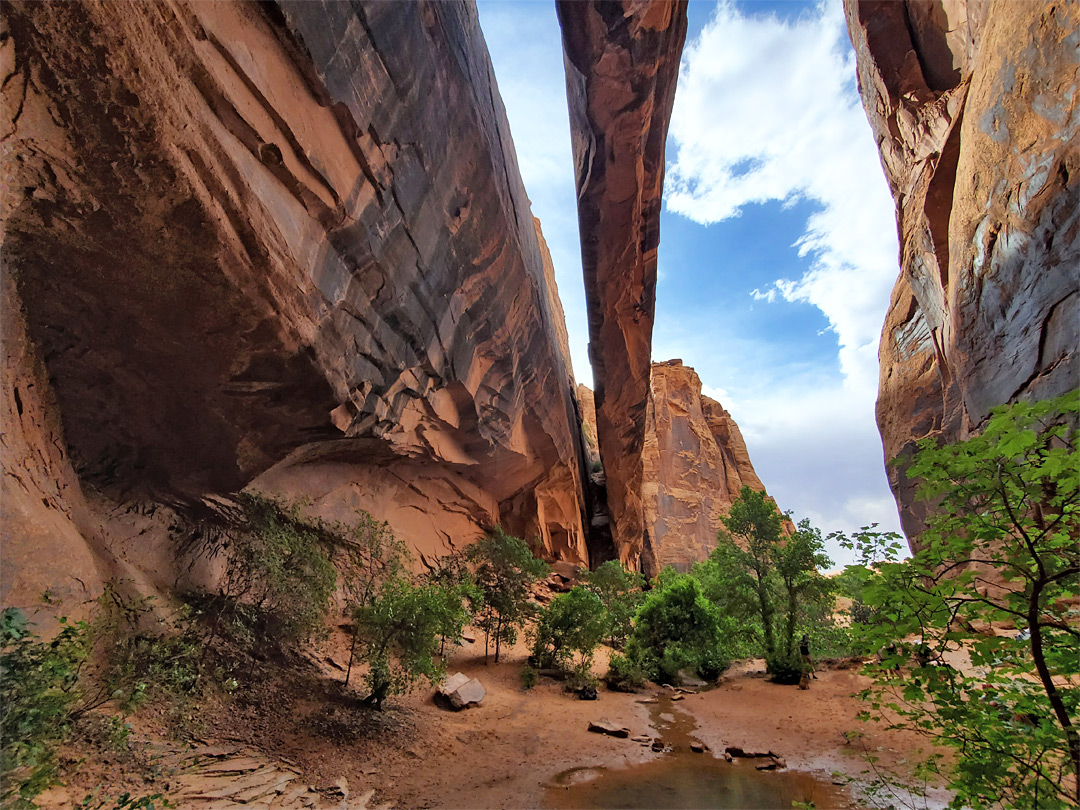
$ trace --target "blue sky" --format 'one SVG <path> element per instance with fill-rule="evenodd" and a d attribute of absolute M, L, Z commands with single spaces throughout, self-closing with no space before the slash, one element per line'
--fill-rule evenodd
<path fill-rule="evenodd" d="M 779 504 L 827 531 L 851 531 L 871 521 L 898 531 L 895 507 L 887 487 L 873 411 L 877 379 L 877 341 L 898 267 L 893 207 L 855 85 L 854 59 L 843 23 L 842 1 L 691 0 L 688 32 L 667 146 L 667 173 L 659 255 L 654 361 L 678 357 L 698 371 L 707 394 L 722 402 L 742 428 L 755 469 Z M 587 334 L 560 35 L 552 1 L 478 2 L 480 18 L 506 108 L 526 188 L 550 246 L 566 316 L 576 377 L 588 385 Z M 848 562 L 840 548 L 829 549 L 837 563 Z"/>

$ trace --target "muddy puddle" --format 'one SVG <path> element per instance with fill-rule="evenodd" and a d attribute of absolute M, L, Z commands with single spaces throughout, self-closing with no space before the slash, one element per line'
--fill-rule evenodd
<path fill-rule="evenodd" d="M 696 808 L 712 810 L 773 810 L 791 808 L 794 801 L 812 803 L 817 810 L 852 807 L 851 797 L 841 788 L 808 773 L 787 770 L 759 771 L 756 766 L 765 759 L 737 759 L 731 763 L 715 752 L 695 753 L 690 747 L 699 745 L 694 718 L 667 697 L 661 697 L 658 703 L 649 706 L 654 752 L 659 748 L 653 761 L 623 769 L 575 768 L 563 772 L 548 786 L 545 805 L 552 810 L 568 810 L 582 808 Z"/>

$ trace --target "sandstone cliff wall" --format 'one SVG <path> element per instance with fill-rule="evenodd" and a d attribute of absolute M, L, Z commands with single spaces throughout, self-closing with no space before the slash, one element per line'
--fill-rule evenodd
<path fill-rule="evenodd" d="M 759 490 L 765 490 L 753 467 L 739 427 L 720 403 L 703 395 L 701 381 L 693 368 L 684 366 L 679 359 L 653 364 L 642 457 L 643 465 L 642 497 L 646 539 L 642 553 L 642 568 L 650 577 L 669 564 L 684 572 L 696 561 L 704 560 L 716 546 L 716 534 L 743 485 Z M 596 420 L 588 407 L 582 408 L 587 433 Z M 579 385 L 578 398 L 583 403 L 591 402 L 590 390 Z"/>
<path fill-rule="evenodd" d="M 887 461 L 911 453 L 919 437 L 963 438 L 983 423 L 991 407 L 1020 399 L 1053 397 L 1080 384 L 1077 349 L 1080 344 L 1080 32 L 1080 8 L 1074 3 L 949 0 L 890 2 L 846 0 L 849 29 L 857 56 L 860 90 L 897 206 L 902 265 L 881 338 L 881 373 L 877 414 Z M 909 538 L 920 530 L 922 513 L 900 468 L 890 467 L 890 479 Z"/>
<path fill-rule="evenodd" d="M 686 28 L 686 0 L 619 0 L 612 2 L 557 1 L 562 32 L 575 169 L 597 419 L 597 436 L 604 467 L 615 546 L 622 561 L 635 568 L 640 562 L 644 532 L 641 493 L 642 471 L 641 460 L 649 382 L 665 142 Z"/>
<path fill-rule="evenodd" d="M 657 571 L 670 564 L 685 572 L 696 561 L 704 560 L 716 546 L 716 535 L 743 485 L 759 490 L 765 489 L 753 468 L 741 430 L 721 404 L 701 394 L 701 382 L 695 371 L 678 360 L 653 364 L 643 459 L 644 472 L 643 497 L 651 567 Z"/>
<path fill-rule="evenodd" d="M 494 521 L 519 534 L 537 536 L 551 555 L 584 561 L 581 441 L 557 298 L 520 177 L 508 128 L 474 9 L 468 3 L 344 3 L 326 2 L 237 3 L 166 2 L 5 3 L 3 7 L 3 238 L 4 603 L 28 599 L 59 582 L 88 596 L 127 555 L 168 585 L 166 520 L 152 530 L 133 518 L 123 544 L 105 526 L 114 514 L 152 514 L 162 503 L 181 513 L 250 484 L 273 493 L 309 496 L 321 513 L 336 516 L 353 504 L 370 509 L 426 555 L 469 540 Z"/>

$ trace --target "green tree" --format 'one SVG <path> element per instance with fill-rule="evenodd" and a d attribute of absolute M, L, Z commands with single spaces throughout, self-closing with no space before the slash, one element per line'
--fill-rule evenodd
<path fill-rule="evenodd" d="M 585 587 L 599 597 L 604 612 L 605 634 L 611 646 L 620 650 L 632 632 L 633 618 L 644 599 L 644 578 L 641 574 L 628 571 L 619 560 L 610 560 L 599 566 L 585 577 Z"/>
<path fill-rule="evenodd" d="M 495 662 L 498 664 L 502 643 L 513 644 L 517 637 L 517 633 L 530 615 L 529 586 L 550 570 L 545 562 L 534 557 L 526 544 L 520 539 L 507 534 L 500 528 L 496 528 L 486 537 L 469 548 L 468 555 L 474 567 L 474 580 L 482 595 L 482 600 L 476 612 L 476 623 L 485 633 L 485 663 L 487 659 L 491 640 L 495 641 Z"/>
<path fill-rule="evenodd" d="M 1080 697 L 1080 633 L 1075 603 L 1080 574 L 1080 456 L 1075 425 L 1080 414 L 1080 396 L 1076 392 L 1060 399 L 995 408 L 982 434 L 951 445 L 941 445 L 933 438 L 924 439 L 906 474 L 920 483 L 919 495 L 933 506 L 926 528 L 917 538 L 912 559 L 899 563 L 889 538 L 871 533 L 853 539 L 868 570 L 876 571 L 867 599 L 887 620 L 868 626 L 873 644 L 893 651 L 878 669 L 876 685 L 865 694 L 877 720 L 884 716 L 959 752 L 947 778 L 955 794 L 951 807 L 1044 807 L 1080 804 L 1080 748 L 1075 721 Z M 913 654 L 911 678 L 897 682 L 893 669 L 908 659 Z M 958 668 L 943 664 L 945 657 L 970 662 Z"/>
<path fill-rule="evenodd" d="M 572 670 L 584 676 L 590 671 L 595 651 L 605 634 L 607 627 L 603 605 L 599 597 L 585 588 L 577 585 L 567 593 L 559 595 L 541 612 L 533 631 L 532 656 L 540 668 L 553 666 L 566 670 Z"/>
<path fill-rule="evenodd" d="M 459 634 L 467 615 L 463 606 L 463 593 L 460 588 L 428 584 L 415 584 L 402 577 L 396 577 L 382 584 L 366 604 L 355 607 L 356 637 L 360 646 L 360 657 L 368 663 L 368 671 L 364 678 L 370 692 L 365 702 L 380 710 L 387 696 L 406 693 L 422 677 L 434 684 L 444 675 L 444 667 L 436 658 L 441 636 Z"/>
<path fill-rule="evenodd" d="M 702 582 L 705 594 L 726 615 L 738 620 L 743 632 L 755 635 L 769 672 L 777 680 L 789 682 L 799 679 L 803 665 L 797 653 L 796 635 L 799 628 L 805 628 L 815 608 L 820 617 L 827 617 L 830 585 L 819 569 L 830 565 L 821 532 L 804 519 L 789 535 L 783 531 L 784 517 L 766 494 L 744 486 L 724 521 L 726 530 L 719 533 L 717 547 L 706 561 L 695 566 L 692 574 Z"/>
<path fill-rule="evenodd" d="M 626 660 L 642 669 L 649 679 L 663 683 L 676 682 L 682 669 L 705 669 L 718 675 L 727 664 L 718 658 L 724 622 L 717 608 L 705 598 L 697 581 L 688 574 L 666 578 L 665 585 L 650 592 L 636 615 L 633 630 L 626 647 Z"/>

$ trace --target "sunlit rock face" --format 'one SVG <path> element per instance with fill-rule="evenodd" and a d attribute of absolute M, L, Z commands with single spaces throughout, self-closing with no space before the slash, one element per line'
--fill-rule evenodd
<path fill-rule="evenodd" d="M 653 363 L 642 456 L 643 468 L 642 492 L 645 533 L 642 568 L 650 577 L 669 564 L 684 572 L 696 561 L 704 560 L 716 546 L 718 531 L 743 485 L 759 490 L 765 489 L 753 467 L 739 427 L 720 403 L 702 394 L 702 384 L 694 369 L 676 359 L 661 363 Z M 591 400 L 590 390 L 579 385 L 586 436 L 595 428 L 595 416 L 587 405 Z"/>
<path fill-rule="evenodd" d="M 701 382 L 695 371 L 678 360 L 653 364 L 643 457 L 644 481 L 642 489 L 648 542 L 646 552 L 650 566 L 655 572 L 670 564 L 685 572 L 695 562 L 705 559 L 716 546 L 717 533 L 743 485 L 759 490 L 765 489 L 753 468 L 741 430 L 721 404 L 701 394 Z"/>
<path fill-rule="evenodd" d="M 557 7 L 562 30 L 590 336 L 590 357 L 594 373 L 598 444 L 604 467 L 614 540 L 619 558 L 633 568 L 640 564 L 644 537 L 641 452 L 644 438 L 655 299 L 657 249 L 664 170 L 664 148 L 687 22 L 685 0 L 617 0 L 610 2 L 559 0 Z"/>
<path fill-rule="evenodd" d="M 405 539 L 426 555 L 469 542 L 494 522 L 539 542 L 549 555 L 583 562 L 582 446 L 558 294 L 518 171 L 508 127 L 473 5 L 466 3 L 343 3 L 4 3 L 3 57 L 4 479 L 4 603 L 77 576 L 90 596 L 117 551 L 85 502 L 168 504 L 180 509 L 252 484 L 276 494 L 307 496 L 319 512 L 336 518 L 357 505 L 391 521 Z"/>
<path fill-rule="evenodd" d="M 1062 393 L 1080 384 L 1076 353 L 1080 342 L 1080 62 L 1080 8 L 1075 3 L 947 0 L 894 2 L 845 1 L 848 23 L 857 58 L 861 94 L 897 206 L 902 265 L 880 342 L 881 373 L 877 414 L 887 460 L 910 455 L 918 438 L 930 435 L 962 440 L 985 421 L 990 407 L 1022 399 L 1042 399 Z M 890 479 L 908 537 L 918 534 L 924 513 L 900 467 L 890 466 Z"/>

